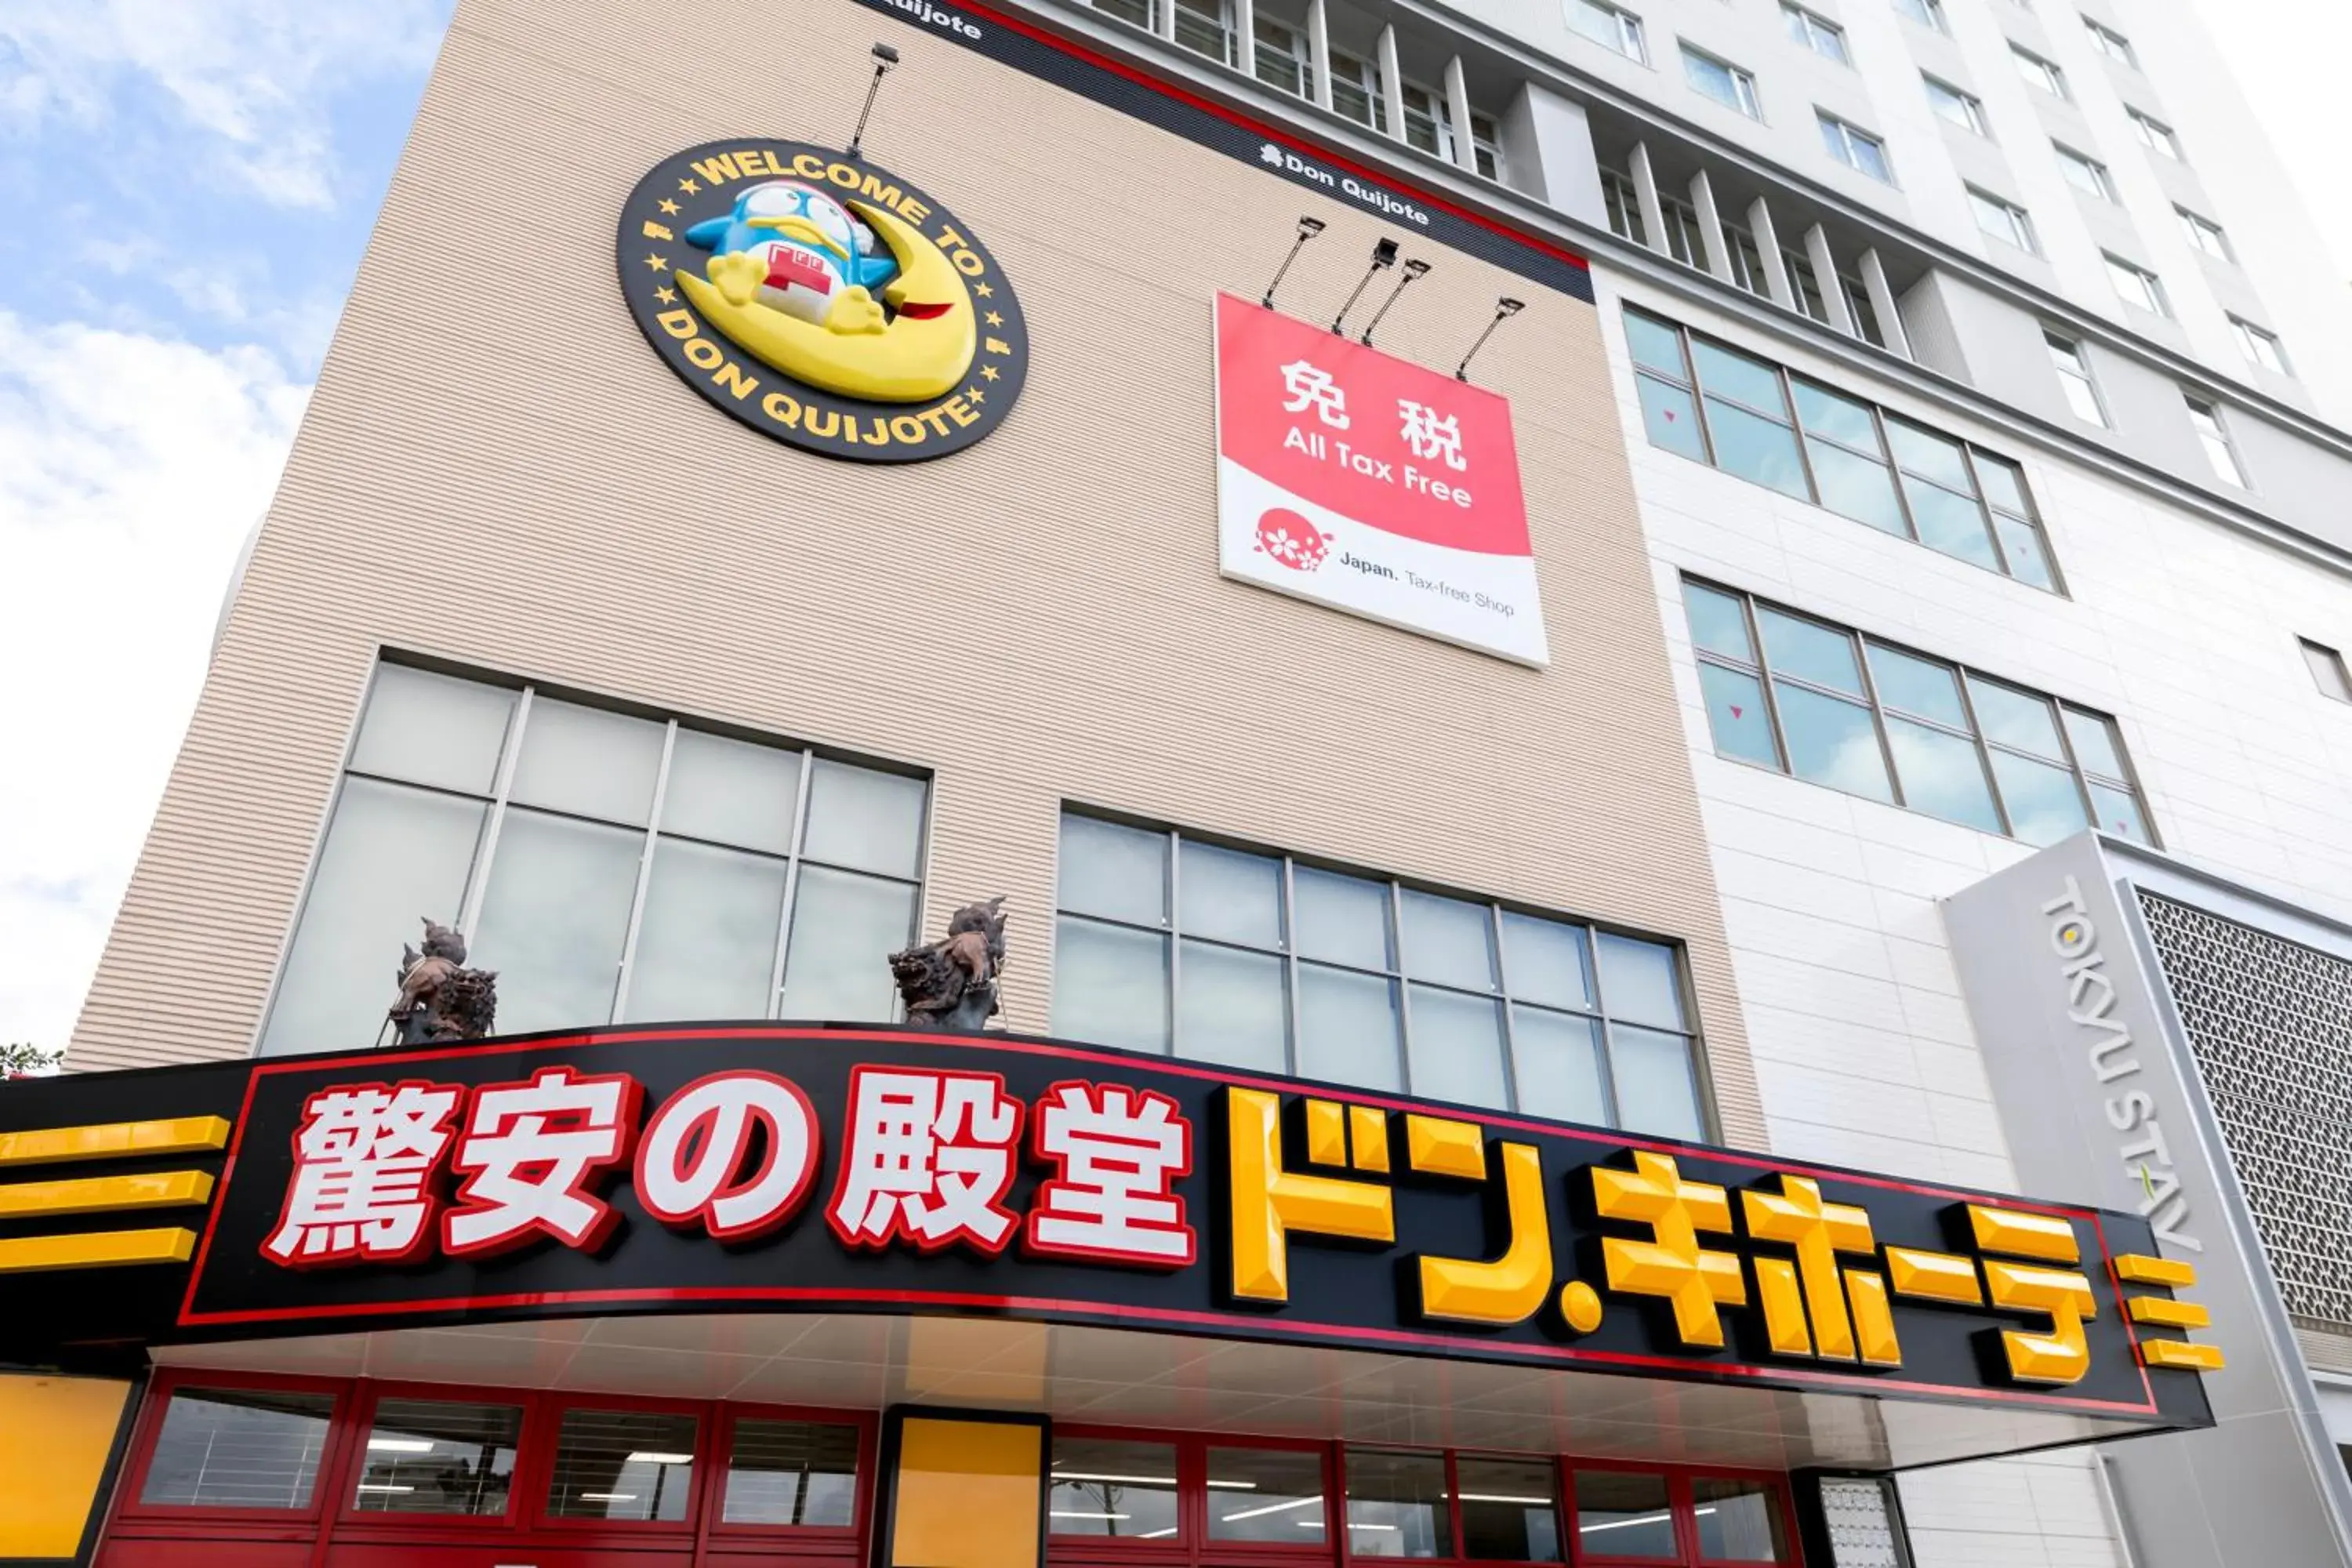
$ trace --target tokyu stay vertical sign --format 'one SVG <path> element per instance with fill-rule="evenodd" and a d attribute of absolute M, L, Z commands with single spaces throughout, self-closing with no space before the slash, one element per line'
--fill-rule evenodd
<path fill-rule="evenodd" d="M 1216 299 L 1220 566 L 1222 574 L 1524 664 L 1547 666 L 1548 650 L 1507 399 L 1227 294 Z"/>

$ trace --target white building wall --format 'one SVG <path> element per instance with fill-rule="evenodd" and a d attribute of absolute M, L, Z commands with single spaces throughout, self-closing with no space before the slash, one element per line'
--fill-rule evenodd
<path fill-rule="evenodd" d="M 1950 960 L 1937 900 L 2031 853 L 2026 846 L 1716 756 L 1708 730 L 1679 587 L 1685 570 L 2116 714 L 2166 848 L 2341 916 L 2352 915 L 2352 707 L 2322 697 L 2300 658 L 2297 633 L 2340 643 L 2352 634 L 2352 584 L 2013 440 L 1783 349 L 1630 279 L 1597 275 L 1608 348 L 1772 1147 L 1777 1153 L 2013 1191 L 2012 1166 Z M 2072 597 L 2047 595 L 1648 445 L 1618 313 L 1625 297 L 2022 462 Z M 1902 1486 L 1920 1568 L 2123 1568 L 2089 1454 L 2062 1454 L 1914 1474 Z"/>

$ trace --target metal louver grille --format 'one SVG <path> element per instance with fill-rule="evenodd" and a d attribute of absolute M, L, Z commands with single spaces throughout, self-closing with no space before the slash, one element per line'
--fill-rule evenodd
<path fill-rule="evenodd" d="M 2291 1315 L 2352 1333 L 2352 962 L 2144 891 L 2141 903 L 2257 1230 Z"/>
<path fill-rule="evenodd" d="M 1821 1480 L 1821 1500 L 1832 1552 L 1833 1568 L 1911 1568 L 1888 1498 L 1889 1482 L 1876 1478 L 1832 1478 Z"/>

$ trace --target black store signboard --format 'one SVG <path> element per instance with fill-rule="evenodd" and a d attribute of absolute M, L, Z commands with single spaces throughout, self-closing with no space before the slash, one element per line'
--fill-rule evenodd
<path fill-rule="evenodd" d="M 253 1063 L 223 1185 L 178 1317 L 181 1336 L 323 1331 L 376 1322 L 559 1317 L 619 1310 L 952 1310 L 1853 1394 L 1976 1400 L 2196 1425 L 2211 1419 L 2196 1377 L 2143 1367 L 2110 1258 L 2157 1251 L 2142 1218 L 1906 1184 L 1863 1174 L 1020 1037 L 746 1026 L 609 1031 L 445 1050 Z M 411 1105 L 450 1109 L 416 1191 L 436 1205 L 425 1225 L 374 1233 L 379 1258 L 347 1255 L 357 1232 L 301 1227 L 350 1198 L 348 1175 L 298 1182 L 297 1143 L 310 1110 L 383 1101 L 405 1083 Z M 2011 1260 L 2008 1271 L 2064 1299 L 2081 1284 L 2080 1366 L 2021 1363 L 2004 1333 L 2068 1335 L 2060 1312 L 1926 1300 L 1920 1279 L 1995 1277 L 1980 1210 L 2078 1242 L 2080 1265 Z M 597 1080 L 621 1153 L 582 1173 L 531 1160 L 531 1136 L 578 1130 L 595 1117 L 526 1114 L 530 1100 L 483 1100 L 484 1087 L 549 1085 L 559 1099 Z M 1763 1237 L 1748 1194 L 1802 1209 L 1809 1181 L 1825 1215 L 1844 1215 L 1839 1262 L 1850 1293 L 1826 1313 L 1800 1247 Z M 943 1170 L 962 1197 L 899 1207 L 884 1188 L 920 1191 Z M 517 1216 L 567 1186 L 587 1203 L 517 1229 Z M 1423 1258 L 1452 1260 L 1454 1288 L 1433 1281 Z M 1907 1257 L 1914 1295 L 1884 1289 Z M 313 1152 L 352 1146 L 312 1131 Z M 323 1099 L 373 1085 L 374 1100 Z"/>

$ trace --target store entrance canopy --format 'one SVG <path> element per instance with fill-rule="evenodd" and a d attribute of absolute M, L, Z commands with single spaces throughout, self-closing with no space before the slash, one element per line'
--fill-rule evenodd
<path fill-rule="evenodd" d="M 1901 1468 L 2210 1423 L 2198 1373 L 2217 1358 L 2180 1334 L 2205 1315 L 2172 1292 L 2194 1281 L 2136 1215 L 2000 1196 L 1044 1039 L 750 1025 L 618 1029 L 436 1049 L 203 1065 L 19 1083 L 0 1097 L 0 1166 L 48 1166 L 18 1193 L 0 1247 L 0 1356 L 70 1363 L 131 1356 L 257 1367 L 305 1336 L 461 1362 L 488 1334 L 551 1344 L 644 1351 L 715 1344 L 714 1314 L 753 1314 L 807 1334 L 749 1355 L 879 1368 L 911 1397 L 919 1345 L 971 1334 L 971 1378 L 1023 1349 L 995 1402 L 1108 1421 L 1179 1422 L 1186 1399 L 1214 1423 L 1454 1425 L 1443 1440 L 1642 1455 L 1706 1434 L 1725 1462 Z M 888 1354 L 833 1355 L 826 1335 L 879 1335 Z M 456 1364 L 415 1366 L 400 1376 L 475 1375 Z"/>

